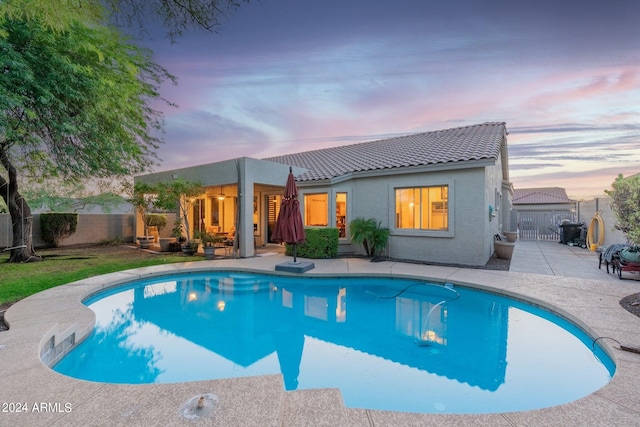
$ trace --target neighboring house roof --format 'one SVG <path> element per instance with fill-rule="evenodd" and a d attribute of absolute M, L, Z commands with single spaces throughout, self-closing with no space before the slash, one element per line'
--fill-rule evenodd
<path fill-rule="evenodd" d="M 505 122 L 488 122 L 482 124 L 428 132 L 374 141 L 279 156 L 262 159 L 306 168 L 309 171 L 295 177 L 299 181 L 308 181 L 329 179 L 355 172 L 426 165 L 461 162 L 473 160 L 498 159 L 506 129 Z"/>
<path fill-rule="evenodd" d="M 545 187 L 541 188 L 534 188 L 514 189 L 514 193 L 512 199 L 512 205 L 518 205 L 545 204 L 552 204 L 573 203 L 573 201 L 568 197 L 565 189 L 557 187 Z"/>

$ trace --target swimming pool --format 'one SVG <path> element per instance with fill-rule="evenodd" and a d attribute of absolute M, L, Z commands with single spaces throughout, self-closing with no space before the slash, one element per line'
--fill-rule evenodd
<path fill-rule="evenodd" d="M 286 390 L 332 387 L 341 389 L 346 406 L 409 412 L 476 413 L 516 411 L 546 407 L 576 400 L 604 386 L 613 375 L 614 365 L 598 346 L 592 351 L 592 340 L 578 328 L 548 312 L 519 301 L 458 286 L 445 286 L 413 280 L 366 277 L 328 278 L 296 278 L 228 271 L 153 278 L 97 295 L 85 302 L 96 312 L 96 331 L 53 368 L 60 373 L 87 380 L 120 383 L 164 383 L 282 373 Z"/>

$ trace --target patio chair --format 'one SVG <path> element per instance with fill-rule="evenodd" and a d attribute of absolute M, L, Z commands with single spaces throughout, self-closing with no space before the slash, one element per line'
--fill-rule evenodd
<path fill-rule="evenodd" d="M 616 266 L 615 262 L 620 260 L 620 251 L 628 247 L 628 244 L 613 244 L 606 248 L 605 252 L 600 252 L 599 257 L 599 269 L 603 261 L 604 261 L 607 273 L 609 275 L 609 265 L 613 265 L 612 266 L 614 274 Z"/>

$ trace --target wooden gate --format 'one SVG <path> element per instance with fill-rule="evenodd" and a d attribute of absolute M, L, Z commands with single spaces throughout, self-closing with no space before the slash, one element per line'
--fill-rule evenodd
<path fill-rule="evenodd" d="M 517 210 L 517 219 L 519 238 L 525 240 L 544 240 L 559 241 L 561 236 L 559 226 L 565 220 L 571 222 L 575 222 L 575 213 L 570 211 L 523 211 Z"/>

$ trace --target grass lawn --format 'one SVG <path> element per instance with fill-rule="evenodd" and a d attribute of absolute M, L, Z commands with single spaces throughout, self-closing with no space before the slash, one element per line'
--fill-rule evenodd
<path fill-rule="evenodd" d="M 9 305 L 28 296 L 53 287 L 89 277 L 139 267 L 189 261 L 197 261 L 205 259 L 199 256 L 186 256 L 180 253 L 168 253 L 156 254 L 124 246 L 108 245 L 87 246 L 38 250 L 37 254 L 43 257 L 43 262 L 19 264 L 8 263 L 9 253 L 1 253 L 0 258 L 0 307 Z"/>

